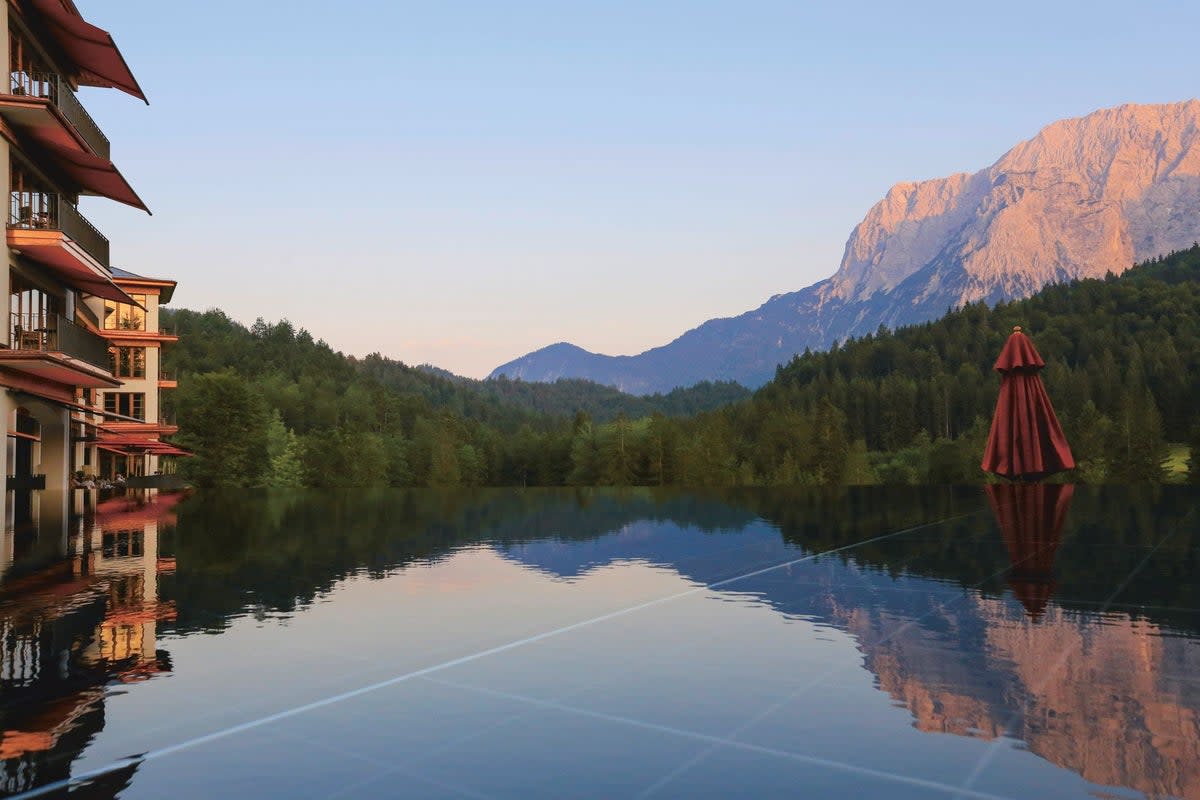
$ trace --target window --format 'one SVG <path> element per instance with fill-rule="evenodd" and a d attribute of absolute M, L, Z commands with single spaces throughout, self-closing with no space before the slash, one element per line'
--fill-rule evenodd
<path fill-rule="evenodd" d="M 133 305 L 105 300 L 105 315 L 103 326 L 105 330 L 146 330 L 146 313 L 143 309 Z M 134 300 L 145 307 L 146 301 L 146 295 L 130 295 Z"/>
<path fill-rule="evenodd" d="M 106 393 L 104 400 L 106 412 L 134 418 L 145 421 L 145 393 Z"/>
<path fill-rule="evenodd" d="M 144 378 L 146 374 L 146 348 L 135 348 L 121 347 L 110 350 L 110 357 L 114 376 L 122 378 Z"/>

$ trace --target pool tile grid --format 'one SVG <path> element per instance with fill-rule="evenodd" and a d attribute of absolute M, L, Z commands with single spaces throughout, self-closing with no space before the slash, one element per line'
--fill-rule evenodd
<path fill-rule="evenodd" d="M 579 621 L 457 658 L 360 687 L 157 749 L 115 761 L 105 766 L 43 786 L 17 796 L 21 798 L 42 797 L 87 782 L 105 774 L 251 730 L 313 710 L 331 705 L 451 667 L 468 663 L 663 604 L 705 592 L 718 590 L 730 584 L 813 560 L 821 556 L 851 550 L 862 545 L 894 538 L 981 513 L 986 509 L 980 508 L 973 511 L 891 532 L 819 553 L 810 553 L 734 576 L 620 609 L 595 617 Z"/>
<path fill-rule="evenodd" d="M 383 771 L 365 777 L 344 789 L 329 795 L 328 800 L 350 796 L 350 792 L 374 785 L 383 780 L 399 776 L 418 776 L 413 762 L 428 759 L 448 752 L 501 728 L 517 724 L 535 715 L 538 709 L 546 707 L 523 696 L 503 693 L 498 695 L 529 706 L 526 710 L 512 714 L 494 723 L 417 754 L 412 755 L 399 762 L 384 762 L 371 758 L 363 759 Z M 551 698 L 552 708 L 569 713 L 576 712 L 567 704 L 573 699 L 622 680 L 623 674 L 610 673 L 608 678 L 593 681 Z M 351 755 L 325 739 L 297 735 L 282 729 L 275 734 L 321 747 L 325 747 L 342 755 Z M 837 677 L 841 671 L 832 668 L 819 682 L 806 684 L 776 705 L 782 707 L 803 693 Z M 435 785 L 464 796 L 488 797 L 477 790 L 440 780 Z M 680 661 L 705 644 L 692 642 L 669 652 L 670 658 Z M 479 693 L 479 688 L 433 678 L 426 677 L 419 680 L 432 684 Z M 907 628 L 920 622 L 919 618 L 894 630 L 891 635 L 897 635 Z M 855 573 L 860 580 L 866 580 L 862 574 Z M 587 717 L 587 710 L 577 711 Z M 868 588 L 876 588 L 867 583 Z"/>
<path fill-rule="evenodd" d="M 832 553 L 852 550 L 865 544 L 901 536 L 914 530 L 925 529 L 942 524 L 947 521 L 943 520 L 910 529 L 902 530 L 865 540 L 833 550 L 804 556 L 781 564 L 777 563 L 744 574 L 714 582 L 689 591 L 653 600 L 590 620 L 586 620 L 539 634 L 529 639 L 513 642 L 457 660 L 458 663 L 467 662 L 506 651 L 534 640 L 539 640 L 655 606 L 683 596 L 705 591 L 719 590 L 731 584 Z M 156 757 L 178 751 L 196 743 L 234 734 L 264 724 L 265 720 L 242 725 L 148 754 L 142 758 Z M 680 729 L 669 729 L 672 733 L 689 737 L 708 746 L 710 750 L 719 750 L 733 746 L 745 749 L 745 744 L 733 740 Z M 282 719 L 305 710 L 335 702 L 351 694 L 355 695 L 377 688 L 381 683 L 313 703 L 275 716 L 274 719 Z M 1105 602 L 1103 607 L 1114 605 L 1120 594 L 1159 546 L 1155 546 L 1121 583 Z M 390 684 L 413 678 L 425 681 L 435 681 L 429 675 L 456 662 L 448 663 L 393 678 L 383 683 Z M 439 787 L 468 797 L 487 797 L 466 787 L 446 785 L 435 783 Z M 768 748 L 763 748 L 759 751 L 764 755 L 787 759 L 804 758 L 802 754 L 790 753 L 786 751 L 773 752 Z M 31 797 L 43 795 L 65 787 L 61 786 L 46 786 L 22 796 Z M 946 791 L 957 788 L 931 782 L 922 782 L 916 779 L 921 786 L 939 791 Z M 959 786 L 960 796 L 973 797 L 999 797 L 967 788 L 964 794 Z M 576 709 L 565 703 L 560 703 L 561 710 L 568 713 L 595 714 L 584 709 Z M 611 721 L 623 724 L 649 725 L 643 721 L 614 717 Z M 874 777 L 891 778 L 910 783 L 913 779 L 888 773 L 881 773 Z M 372 762 L 375 767 L 386 767 L 395 772 L 399 772 L 394 763 Z M 535 705 L 548 702 L 537 698 L 513 697 Z M 82 775 L 74 778 L 65 785 L 76 784 L 86 780 L 88 776 Z M 125 762 L 119 762 L 98 772 L 102 773 L 122 767 Z M 481 688 L 463 685 L 462 689 L 468 691 L 488 691 Z M 1061 667 L 1069 653 L 1064 653 L 1064 657 L 1056 664 L 1055 669 Z M 411 775 L 413 779 L 428 780 L 428 776 Z M 863 775 L 874 774 L 869 770 L 864 770 Z M 1004 574 L 1007 567 L 996 575 Z M 834 769 L 843 766 L 834 764 Z M 655 784 L 646 789 L 654 789 Z"/>
<path fill-rule="evenodd" d="M 706 757 L 714 752 L 727 749 L 768 756 L 813 767 L 847 773 L 888 783 L 985 800 L 1015 800 L 1008 797 L 924 779 L 770 747 L 730 738 L 710 735 L 684 728 L 664 725 L 630 717 L 606 713 L 527 696 L 491 690 L 476 686 L 426 677 L 421 680 L 480 694 L 507 699 L 546 709 L 584 717 L 602 723 L 611 723 L 689 740 L 707 747 L 701 754 Z M 648 796 L 648 789 L 660 789 L 661 779 L 646 788 L 639 796 Z"/>
<path fill-rule="evenodd" d="M 498 691 L 475 685 L 448 681 L 443 678 L 424 676 L 422 680 L 467 691 L 496 696 L 568 713 L 575 713 L 599 720 L 636 727 L 691 739 L 703 745 L 702 749 L 686 762 L 645 788 L 639 796 L 651 796 L 681 774 L 721 750 L 731 748 L 830 769 L 844 771 L 889 782 L 965 797 L 1005 797 L 971 789 L 965 790 L 960 786 L 872 769 L 858 765 L 782 750 L 778 750 L 740 741 L 733 738 L 768 716 L 787 706 L 803 694 L 821 686 L 840 672 L 840 668 L 831 668 L 825 675 L 799 688 L 754 716 L 723 737 L 683 728 L 661 725 L 648 721 L 581 708 L 558 701 Z M 927 615 L 922 615 L 896 627 L 885 637 L 885 641 L 920 623 Z M 984 579 L 978 586 L 1010 571 L 1012 565 L 1007 565 Z M 968 595 L 964 590 L 950 603 L 960 601 Z M 842 550 L 850 550 L 871 540 L 866 540 Z"/>

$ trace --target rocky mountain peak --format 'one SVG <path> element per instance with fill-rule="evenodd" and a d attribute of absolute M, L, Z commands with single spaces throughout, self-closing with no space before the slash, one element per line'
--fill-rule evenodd
<path fill-rule="evenodd" d="M 845 301 L 863 300 L 878 292 L 888 292 L 933 264 L 959 267 L 962 273 L 948 304 L 1020 296 L 1053 281 L 1122 272 L 1137 261 L 1188 245 L 1197 234 L 1195 221 L 1200 205 L 1200 100 L 1164 105 L 1125 105 L 1049 124 L 1034 137 L 1015 146 L 990 167 L 978 172 L 894 186 L 852 233 L 827 295 Z"/>
<path fill-rule="evenodd" d="M 638 393 L 661 391 L 706 380 L 735 380 L 754 387 L 768 380 L 778 365 L 807 348 L 822 349 L 838 341 L 872 332 L 881 324 L 893 327 L 935 319 L 951 307 L 982 300 L 994 302 L 1028 296 L 1051 282 L 1121 273 L 1139 261 L 1187 247 L 1200 238 L 1200 99 L 1170 104 L 1124 105 L 1052 123 L 978 172 L 894 185 L 851 232 L 839 267 L 831 278 L 799 291 L 773 297 L 757 309 L 735 318 L 708 321 L 668 344 L 632 357 L 558 351 L 532 354 L 500 367 L 494 372 L 536 381 L 579 376 Z"/>

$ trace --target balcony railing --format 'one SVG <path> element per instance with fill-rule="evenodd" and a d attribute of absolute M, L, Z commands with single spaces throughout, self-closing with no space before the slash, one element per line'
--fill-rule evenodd
<path fill-rule="evenodd" d="M 111 367 L 108 342 L 103 338 L 57 314 L 45 314 L 13 313 L 10 318 L 12 323 L 10 345 L 13 351 L 60 352 L 109 372 Z"/>
<path fill-rule="evenodd" d="M 30 72 L 20 71 L 11 73 L 11 94 L 37 97 L 48 99 L 62 114 L 88 145 L 94 153 L 106 159 L 110 158 L 110 142 L 95 121 L 80 102 L 69 84 L 58 75 L 47 72 Z"/>
<path fill-rule="evenodd" d="M 74 241 L 106 269 L 110 266 L 110 247 L 108 239 L 93 226 L 73 205 L 60 195 L 54 193 L 23 191 L 11 192 L 10 228 L 29 230 L 54 230 L 62 233 Z"/>

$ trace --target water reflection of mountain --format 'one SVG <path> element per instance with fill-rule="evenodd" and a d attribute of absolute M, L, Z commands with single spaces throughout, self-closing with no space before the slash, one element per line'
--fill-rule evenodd
<path fill-rule="evenodd" d="M 853 635 L 878 686 L 910 710 L 916 727 L 924 731 L 991 738 L 1002 735 L 1021 740 L 1030 751 L 1097 784 L 1132 788 L 1152 796 L 1200 798 L 1200 651 L 1194 605 L 1200 546 L 1193 492 L 1178 490 L 1144 493 L 1112 490 L 1082 494 L 1055 570 L 1062 598 L 1033 614 L 1008 593 L 999 570 L 1009 559 L 989 513 L 946 522 L 934 535 L 902 535 L 742 581 L 729 589 L 757 598 L 784 615 L 826 623 Z M 511 557 L 568 577 L 598 566 L 597 552 L 634 553 L 648 562 L 674 565 L 682 575 L 703 584 L 727 577 L 718 561 L 672 558 L 706 546 L 701 536 L 683 530 L 634 540 L 627 551 L 620 544 L 630 533 L 617 533 L 604 549 L 588 542 L 577 547 L 577 564 L 568 563 L 559 545 L 539 542 L 504 548 Z M 872 532 L 860 526 L 872 515 L 846 512 L 863 497 L 809 496 L 801 503 L 775 494 L 758 496 L 756 511 L 779 524 L 792 553 L 831 550 Z M 1119 606 L 1098 614 L 1097 587 L 1107 596 L 1159 544 L 1153 570 L 1134 576 L 1117 598 Z M 877 519 L 910 512 L 881 510 L 869 502 Z M 946 512 L 959 501 L 953 495 L 940 495 Z M 847 517 L 858 520 L 856 533 L 845 534 Z M 865 524 L 899 527 L 893 517 Z"/>

